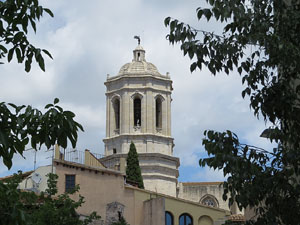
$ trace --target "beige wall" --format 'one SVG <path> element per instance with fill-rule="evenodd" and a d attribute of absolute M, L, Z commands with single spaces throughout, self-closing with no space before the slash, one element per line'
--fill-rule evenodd
<path fill-rule="evenodd" d="M 58 182 L 58 189 L 59 193 L 64 193 L 65 189 L 65 174 L 77 174 L 75 179 L 76 184 L 80 184 L 80 194 L 85 197 L 85 202 L 82 207 L 77 212 L 84 215 L 87 215 L 94 211 L 96 211 L 102 218 L 104 221 L 106 218 L 106 208 L 107 204 L 114 202 L 119 202 L 122 204 L 126 205 L 124 212 L 124 215 L 128 223 L 133 225 L 137 223 L 134 222 L 134 192 L 124 189 L 124 178 L 121 173 L 113 172 L 110 173 L 104 170 L 102 171 L 99 169 L 88 169 L 85 167 L 79 167 L 75 164 L 70 163 L 64 164 L 56 160 L 55 162 L 56 172 L 59 177 Z M 78 194 L 75 194 L 73 198 L 78 199 Z"/>
<path fill-rule="evenodd" d="M 125 206 L 124 209 L 124 217 L 130 225 L 142 225 L 144 218 L 144 205 L 145 201 L 155 198 L 163 198 L 165 202 L 165 210 L 170 211 L 174 216 L 174 224 L 178 225 L 178 218 L 183 213 L 189 213 L 194 219 L 194 224 L 197 224 L 198 220 L 201 216 L 207 216 L 213 220 L 214 224 L 218 224 L 218 221 L 224 221 L 224 219 L 228 213 L 224 210 L 216 209 L 212 208 L 188 201 L 169 196 L 163 195 L 129 186 L 124 184 L 124 177 L 122 173 L 106 169 L 88 167 L 83 165 L 56 160 L 53 161 L 56 168 L 56 172 L 59 177 L 58 182 L 58 189 L 59 193 L 64 193 L 65 189 L 65 174 L 76 174 L 76 184 L 80 184 L 80 194 L 85 197 L 85 202 L 78 212 L 83 215 L 87 215 L 93 211 L 95 211 L 101 216 L 103 220 L 106 220 L 106 210 L 107 204 L 114 202 L 118 202 Z M 73 198 L 78 199 L 78 194 L 75 194 Z M 160 215 L 165 212 L 157 212 L 156 215 Z"/>
<path fill-rule="evenodd" d="M 232 212 L 232 214 L 244 214 L 244 212 L 239 210 L 235 203 L 230 209 L 228 205 L 228 201 L 224 201 L 222 197 L 223 193 L 223 189 L 222 182 L 195 182 L 187 183 L 189 182 L 186 183 L 179 183 L 178 188 L 179 186 L 179 190 L 178 197 L 199 203 L 200 203 L 202 199 L 206 196 L 211 196 L 216 199 L 219 208 L 226 210 L 228 210 Z"/>
<path fill-rule="evenodd" d="M 46 175 L 52 172 L 52 166 L 50 165 L 46 166 L 43 166 L 39 167 L 30 175 L 23 180 L 19 185 L 19 189 L 36 190 L 37 192 L 41 192 L 46 190 L 48 186 L 47 187 L 47 182 L 48 178 Z M 38 184 L 34 184 L 33 180 L 32 182 L 32 177 L 35 173 L 39 174 L 41 178 L 40 183 Z M 55 173 L 55 168 L 53 168 L 53 173 Z"/>

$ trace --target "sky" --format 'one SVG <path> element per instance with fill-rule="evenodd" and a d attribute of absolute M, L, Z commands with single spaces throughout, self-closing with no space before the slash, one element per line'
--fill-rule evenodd
<path fill-rule="evenodd" d="M 105 111 L 106 103 L 104 83 L 108 73 L 112 76 L 117 74 L 122 65 L 131 61 L 137 42 L 133 37 L 138 34 L 141 38 L 141 44 L 146 51 L 146 60 L 154 64 L 162 75 L 169 72 L 173 81 L 172 106 L 172 136 L 175 140 L 174 155 L 180 158 L 179 181 L 185 182 L 198 181 L 220 181 L 224 180 L 222 171 L 214 171 L 207 168 L 200 168 L 198 162 L 200 158 L 207 156 L 202 145 L 203 134 L 204 130 L 209 129 L 220 131 L 230 130 L 238 134 L 241 142 L 258 146 L 268 149 L 272 147 L 267 141 L 259 136 L 266 126 L 263 120 L 257 120 L 250 109 L 248 99 L 243 99 L 241 95 L 243 88 L 240 76 L 234 71 L 228 76 L 221 73 L 214 77 L 206 68 L 191 73 L 189 69 L 191 62 L 188 57 L 184 57 L 179 45 L 170 45 L 167 40 L 168 29 L 164 25 L 164 19 L 169 16 L 190 24 L 196 28 L 221 34 L 222 25 L 211 19 L 209 23 L 197 20 L 196 11 L 197 7 L 205 7 L 205 1 L 193 0 L 186 1 L 180 0 L 149 1 L 143 0 L 100 0 L 79 1 L 43 0 L 39 2 L 54 12 L 54 19 L 45 14 L 37 26 L 37 33 L 30 32 L 29 38 L 35 46 L 49 50 L 54 59 L 50 59 L 45 56 L 46 72 L 42 72 L 35 63 L 29 73 L 24 72 L 24 65 L 18 64 L 15 59 L 9 64 L 0 65 L 1 80 L 0 85 L 0 93 L 1 101 L 29 105 L 42 109 L 46 104 L 52 103 L 55 97 L 60 98 L 60 104 L 64 109 L 73 111 L 76 115 L 76 120 L 83 125 L 85 132 L 79 134 L 77 149 L 81 151 L 88 149 L 92 152 L 100 154 L 104 152 L 104 144 L 102 140 L 105 136 Z M 47 151 L 43 147 L 36 155 L 36 164 L 34 164 L 35 153 L 31 150 L 25 152 L 24 156 L 15 155 L 12 169 L 8 171 L 0 159 L 0 177 L 12 174 L 18 170 L 28 171 L 34 169 L 34 165 L 38 166 L 51 164 L 52 151 Z"/>

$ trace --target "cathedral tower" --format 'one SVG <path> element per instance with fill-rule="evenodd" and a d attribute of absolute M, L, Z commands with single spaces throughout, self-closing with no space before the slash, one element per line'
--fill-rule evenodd
<path fill-rule="evenodd" d="M 139 157 L 145 188 L 149 190 L 170 195 L 176 196 L 176 189 L 179 163 L 179 159 L 173 156 L 173 139 L 171 136 L 171 102 L 172 82 L 168 73 L 165 75 L 160 74 L 155 66 L 151 63 L 146 61 L 145 56 L 145 51 L 139 44 L 133 52 L 133 61 L 122 66 L 119 72 L 116 76 L 108 77 L 105 83 L 107 89 L 106 94 L 106 138 L 103 140 L 105 144 L 105 157 L 101 159 L 102 163 L 111 168 L 122 167 L 122 163 L 127 156 L 131 141 L 135 144 Z"/>

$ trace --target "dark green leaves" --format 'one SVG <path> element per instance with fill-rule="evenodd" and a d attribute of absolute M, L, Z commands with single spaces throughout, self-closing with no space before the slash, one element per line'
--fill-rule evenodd
<path fill-rule="evenodd" d="M 38 21 L 43 14 L 44 10 L 48 14 L 53 17 L 53 13 L 48 9 L 44 8 L 40 6 L 37 0 L 20 1 L 14 0 L 8 0 L 0 2 L 0 13 L 1 17 L 0 24 L 0 36 L 3 44 L 0 47 L 0 59 L 7 57 L 8 63 L 12 60 L 14 56 L 17 58 L 18 63 L 25 63 L 25 71 L 29 72 L 31 68 L 32 58 L 34 55 L 36 61 L 41 69 L 45 72 L 45 65 L 43 57 L 39 49 L 35 47 L 28 41 L 27 37 L 28 29 L 31 25 L 32 29 L 36 32 L 36 21 Z M 45 54 L 52 58 L 51 54 L 46 50 L 42 50 Z M 8 47 L 11 47 L 8 51 Z"/>
<path fill-rule="evenodd" d="M 46 175 L 48 178 L 46 191 L 38 194 L 38 195 L 33 192 L 27 191 L 20 191 L 18 187 L 20 182 L 23 180 L 22 174 L 20 171 L 19 174 L 5 180 L 6 182 L 0 181 L 0 218 L 1 224 L 36 225 L 55 225 L 59 224 L 64 225 L 86 225 L 91 223 L 92 221 L 101 218 L 94 212 L 92 213 L 83 220 L 77 215 L 76 211 L 84 202 L 84 197 L 79 194 L 79 198 L 76 201 L 70 198 L 71 193 L 57 194 L 57 183 L 58 175 L 49 173 L 51 174 Z M 72 193 L 73 194 L 77 194 L 79 189 L 78 185 Z"/>
<path fill-rule="evenodd" d="M 136 149 L 136 148 L 133 142 L 131 142 L 130 147 L 127 158 L 127 162 L 126 173 L 127 180 L 135 183 L 139 186 L 137 187 L 144 189 L 144 185 L 143 180 L 141 173 L 141 168 L 140 170 L 138 155 Z"/>
<path fill-rule="evenodd" d="M 223 169 L 224 174 L 229 176 L 224 185 L 224 199 L 228 199 L 229 203 L 236 201 L 240 208 L 251 206 L 255 207 L 257 218 L 250 224 L 298 224 L 300 216 L 299 200 L 300 196 L 299 188 L 300 164 L 300 67 L 300 0 L 284 1 L 278 1 L 268 0 L 264 1 L 226 0 L 207 0 L 211 8 L 197 8 L 197 18 L 206 22 L 212 18 L 223 23 L 223 30 L 222 34 L 216 34 L 192 27 L 168 16 L 164 23 L 171 29 L 167 37 L 170 44 L 179 43 L 183 54 L 188 56 L 192 61 L 190 67 L 191 73 L 198 68 L 201 70 L 203 65 L 214 75 L 224 71 L 227 75 L 236 70 L 241 76 L 244 87 L 241 97 L 250 96 L 250 107 L 257 118 L 261 118 L 272 125 L 263 136 L 276 144 L 273 150 L 266 151 L 260 148 L 240 143 L 236 135 L 228 131 L 221 133 L 207 130 L 203 144 L 210 158 L 201 159 L 199 163 L 202 167 L 206 165 L 215 169 Z"/>
<path fill-rule="evenodd" d="M 40 111 L 29 106 L 18 106 L 11 104 L 0 103 L 0 155 L 3 159 L 4 164 L 9 168 L 12 166 L 12 157 L 17 153 L 22 155 L 29 141 L 32 148 L 38 150 L 44 144 L 48 149 L 56 143 L 66 149 L 68 141 L 69 140 L 74 148 L 76 145 L 79 130 L 83 131 L 83 127 L 74 120 L 75 114 L 69 111 L 65 111 L 57 104 L 60 99 L 56 98 L 53 104 L 49 104 L 44 108 L 48 110 L 44 114 Z"/>

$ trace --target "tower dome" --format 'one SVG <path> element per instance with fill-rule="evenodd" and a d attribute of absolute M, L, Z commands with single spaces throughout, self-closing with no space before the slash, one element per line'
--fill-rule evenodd
<path fill-rule="evenodd" d="M 162 76 L 158 71 L 158 70 L 155 65 L 151 63 L 146 61 L 145 56 L 145 51 L 141 45 L 139 44 L 133 51 L 133 59 L 131 63 L 127 63 L 121 67 L 120 72 L 119 70 L 118 76 L 127 75 L 136 75 L 136 76 L 145 74 L 150 75 L 158 76 Z"/>

